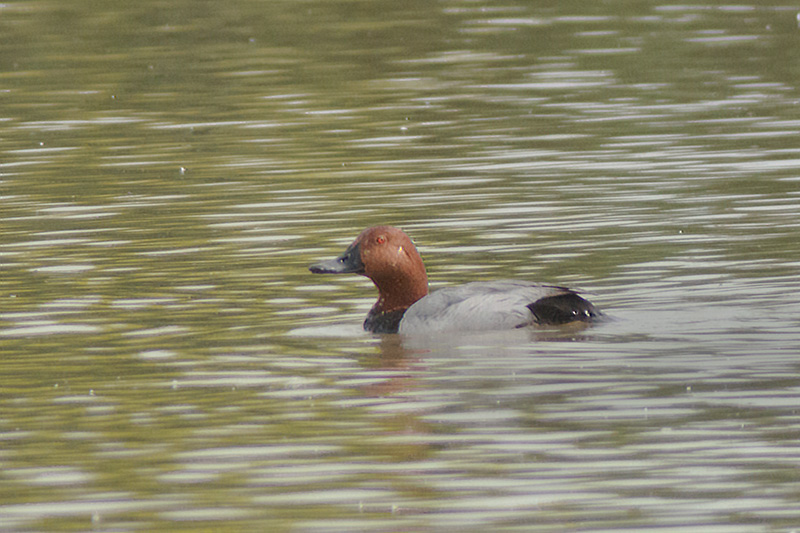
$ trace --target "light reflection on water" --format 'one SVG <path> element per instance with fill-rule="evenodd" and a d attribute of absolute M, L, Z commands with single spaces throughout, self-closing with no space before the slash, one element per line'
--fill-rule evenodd
<path fill-rule="evenodd" d="M 800 520 L 797 492 L 798 288 L 797 75 L 784 56 L 797 31 L 792 8 L 762 6 L 654 6 L 632 3 L 622 16 L 604 5 L 482 5 L 455 1 L 442 4 L 376 4 L 376 13 L 337 2 L 309 2 L 302 13 L 280 2 L 231 6 L 173 2 L 171 11 L 141 12 L 144 3 L 90 11 L 79 2 L 58 12 L 75 23 L 67 40 L 46 16 L 33 21 L 22 7 L 50 16 L 56 5 L 23 3 L 0 8 L 21 24 L 9 25 L 0 52 L 16 65 L 6 76 L 0 224 L 0 402 L 0 530 L 236 529 L 313 531 L 491 529 L 638 529 L 745 531 L 796 527 Z M 379 223 L 399 224 L 412 235 L 424 256 L 433 288 L 480 279 L 521 277 L 581 287 L 609 318 L 589 328 L 551 328 L 427 339 L 374 338 L 360 330 L 375 291 L 366 279 L 312 277 L 306 265 L 340 252 L 364 226 Z"/>

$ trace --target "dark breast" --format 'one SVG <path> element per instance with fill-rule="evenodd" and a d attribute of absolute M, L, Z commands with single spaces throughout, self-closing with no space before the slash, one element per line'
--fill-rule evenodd
<path fill-rule="evenodd" d="M 376 311 L 374 307 L 369 313 L 363 325 L 364 330 L 376 333 L 397 333 L 401 321 L 407 309 L 402 309 L 390 312 L 384 312 Z"/>

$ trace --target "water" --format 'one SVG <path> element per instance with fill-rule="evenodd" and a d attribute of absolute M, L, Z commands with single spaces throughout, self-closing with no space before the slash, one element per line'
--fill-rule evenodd
<path fill-rule="evenodd" d="M 0 5 L 0 96 L 3 106 L 0 175 L 0 529 L 11 531 L 238 530 L 308 531 L 563 530 L 790 531 L 800 527 L 800 400 L 798 291 L 800 167 L 796 7 L 765 2 L 704 3 L 452 2 L 70 2 L 16 2 Z M 588 328 L 550 328 L 422 340 L 367 336 L 359 327 L 375 296 L 371 283 L 357 277 L 313 277 L 306 266 L 339 253 L 364 226 L 398 224 L 415 238 L 434 288 L 468 281 L 515 277 L 581 287 L 610 319 Z"/>

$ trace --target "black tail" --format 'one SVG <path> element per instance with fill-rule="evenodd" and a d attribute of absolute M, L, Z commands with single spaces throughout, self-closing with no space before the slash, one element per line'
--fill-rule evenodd
<path fill-rule="evenodd" d="M 542 298 L 526 306 L 532 311 L 537 323 L 542 324 L 563 324 L 575 321 L 591 322 L 600 316 L 600 313 L 593 304 L 575 293 L 571 292 Z"/>

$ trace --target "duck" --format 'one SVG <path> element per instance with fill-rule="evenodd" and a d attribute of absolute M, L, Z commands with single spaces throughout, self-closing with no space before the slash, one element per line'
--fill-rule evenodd
<path fill-rule="evenodd" d="M 422 259 L 410 237 L 397 227 L 383 225 L 365 228 L 340 256 L 311 265 L 308 270 L 315 274 L 358 274 L 368 277 L 378 289 L 378 299 L 369 312 L 363 324 L 363 329 L 371 333 L 411 335 L 512 329 L 535 325 L 557 325 L 575 322 L 593 322 L 602 315 L 598 309 L 574 290 L 564 287 L 518 280 L 477 281 L 429 292 L 427 272 Z"/>

